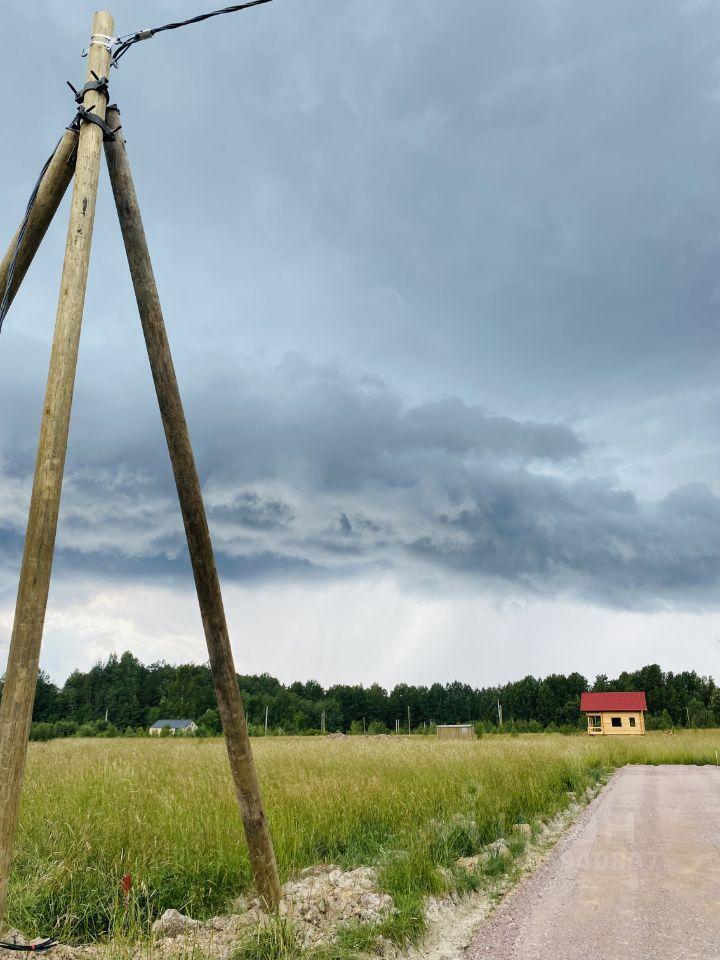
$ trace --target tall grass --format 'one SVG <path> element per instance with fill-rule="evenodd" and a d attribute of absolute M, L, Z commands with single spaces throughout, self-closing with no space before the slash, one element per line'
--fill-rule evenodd
<path fill-rule="evenodd" d="M 477 851 L 484 844 L 509 833 L 513 824 L 551 816 L 568 804 L 568 791 L 583 791 L 606 771 L 626 763 L 717 763 L 720 739 L 719 731 L 684 732 L 673 735 L 649 734 L 643 738 L 591 738 L 554 735 L 493 736 L 471 743 L 437 742 L 428 738 L 277 738 L 255 741 L 254 749 L 283 880 L 307 866 L 329 861 L 346 866 L 378 864 L 384 887 L 396 897 L 409 939 L 417 933 L 424 894 L 441 891 L 444 881 L 438 868 Z M 55 933 L 71 941 L 141 932 L 155 916 L 171 906 L 203 918 L 228 909 L 233 899 L 250 888 L 251 878 L 223 742 L 158 740 L 69 740 L 31 745 L 9 900 L 8 921 L 31 935 Z M 121 891 L 121 878 L 128 873 L 133 878 L 129 897 Z"/>

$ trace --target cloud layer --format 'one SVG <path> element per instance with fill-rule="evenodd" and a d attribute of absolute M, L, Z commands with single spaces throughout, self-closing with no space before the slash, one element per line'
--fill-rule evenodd
<path fill-rule="evenodd" d="M 188 399 L 212 527 L 222 571 L 229 580 L 246 581 L 272 578 L 333 579 L 375 570 L 392 571 L 401 581 L 437 590 L 456 580 L 466 589 L 484 591 L 504 585 L 531 595 L 580 597 L 596 603 L 643 609 L 666 605 L 712 606 L 720 572 L 720 500 L 702 484 L 685 484 L 657 502 L 644 502 L 605 479 L 570 479 L 563 470 L 580 470 L 586 443 L 567 425 L 515 421 L 448 397 L 411 406 L 379 378 L 355 375 L 292 355 L 278 366 L 237 368 L 234 377 L 214 380 L 212 393 L 191 391 Z M 114 439 L 111 453 L 102 434 L 96 445 L 86 436 L 67 476 L 58 544 L 58 572 L 168 582 L 187 575 L 186 549 L 164 445 L 154 423 L 126 400 L 125 415 L 145 428 Z M 17 557 L 24 525 L 29 473 L 4 477 L 0 507 L 5 555 Z M 81 430 L 99 429 L 90 409 L 79 415 Z M 12 431 L 5 446 L 13 450 Z"/>

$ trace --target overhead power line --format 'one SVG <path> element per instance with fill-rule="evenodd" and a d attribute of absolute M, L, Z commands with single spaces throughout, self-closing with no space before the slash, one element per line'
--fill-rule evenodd
<path fill-rule="evenodd" d="M 112 54 L 112 65 L 117 67 L 119 61 L 133 45 L 143 40 L 149 39 L 159 33 L 180 28 L 207 20 L 218 16 L 238 12 L 256 6 L 272 2 L 272 0 L 249 0 L 249 2 L 230 6 L 190 18 L 183 21 L 172 22 L 158 27 L 145 29 L 119 37 L 91 38 L 91 42 L 105 42 Z"/>
<path fill-rule="evenodd" d="M 181 21 L 171 22 L 157 27 L 145 29 L 117 37 L 95 34 L 90 38 L 90 45 L 100 44 L 106 47 L 111 55 L 111 65 L 118 66 L 118 62 L 134 44 L 163 32 L 174 30 L 219 16 L 233 13 L 271 2 L 273 0 L 249 0 L 247 2 L 230 6 L 203 14 Z M 4 290 L 0 290 L 0 332 L 10 307 L 12 287 L 19 250 L 24 238 L 30 216 L 44 175 L 52 159 L 52 154 L 41 171 L 30 196 L 22 223 L 17 236 L 6 279 Z M 104 83 L 107 97 L 107 78 L 100 78 L 96 76 L 96 83 Z M 82 104 L 81 95 L 75 98 Z M 85 119 L 94 119 L 86 115 Z M 88 51 L 83 51 L 84 57 Z M 78 92 L 70 85 L 73 91 Z"/>

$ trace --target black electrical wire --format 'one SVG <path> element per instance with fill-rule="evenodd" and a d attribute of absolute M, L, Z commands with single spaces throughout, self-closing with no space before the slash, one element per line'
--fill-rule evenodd
<path fill-rule="evenodd" d="M 35 184 L 27 204 L 24 218 L 19 230 L 12 257 L 8 269 L 2 300 L 0 304 L 0 332 L 10 306 L 11 298 L 11 292 L 19 251 L 23 241 L 33 206 L 43 178 L 49 167 L 60 141 L 58 143 L 44 165 Z"/>
<path fill-rule="evenodd" d="M 247 2 L 231 6 L 196 16 L 187 20 L 169 23 L 158 27 L 139 31 L 118 38 L 118 46 L 112 54 L 112 64 L 117 67 L 119 61 L 130 48 L 134 44 L 162 32 L 176 29 L 203 21 L 217 16 L 236 12 L 270 2 L 272 0 L 251 0 Z"/>
<path fill-rule="evenodd" d="M 43 952 L 57 945 L 57 940 L 54 938 L 47 938 L 32 944 L 23 944 L 15 942 L 5 941 L 0 941 L 0 948 L 7 950 L 21 952 Z"/>

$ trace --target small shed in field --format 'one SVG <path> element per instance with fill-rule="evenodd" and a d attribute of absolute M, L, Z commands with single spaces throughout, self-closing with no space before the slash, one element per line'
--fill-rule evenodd
<path fill-rule="evenodd" d="M 177 734 L 182 735 L 189 733 L 193 733 L 197 730 L 197 726 L 193 720 L 185 719 L 160 719 L 148 729 L 150 735 L 161 736 L 164 730 L 169 730 L 169 735 L 173 736 Z"/>
<path fill-rule="evenodd" d="M 588 735 L 641 735 L 645 733 L 644 713 L 647 709 L 645 692 L 586 692 L 581 695 L 580 711 L 586 714 L 588 725 Z"/>
<path fill-rule="evenodd" d="M 476 736 L 474 724 L 449 724 L 447 725 L 437 725 L 436 729 L 438 739 L 475 739 Z"/>

